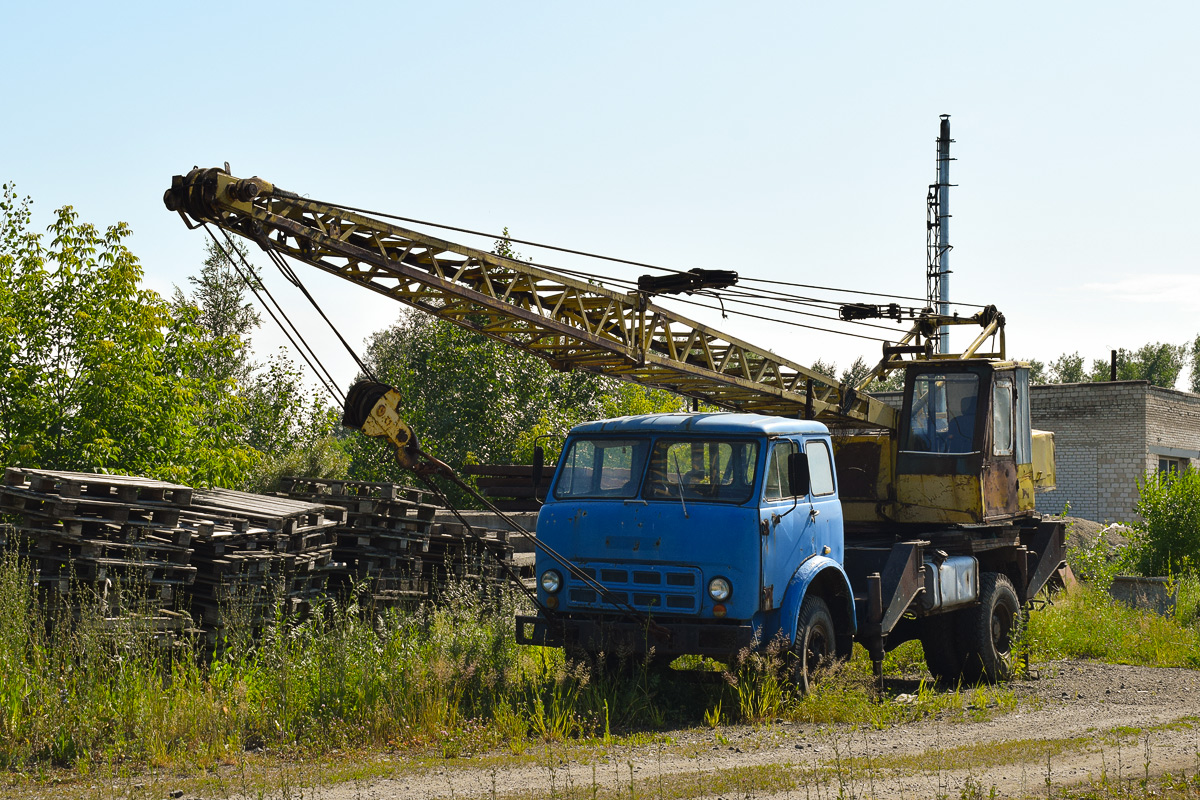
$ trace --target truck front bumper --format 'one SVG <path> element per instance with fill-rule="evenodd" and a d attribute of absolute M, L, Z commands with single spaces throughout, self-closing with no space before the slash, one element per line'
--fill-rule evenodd
<path fill-rule="evenodd" d="M 639 622 L 562 616 L 550 619 L 540 616 L 516 616 L 516 640 L 520 644 L 560 647 L 595 653 L 645 653 L 652 649 L 658 656 L 704 655 L 725 661 L 743 648 L 755 644 L 755 631 L 749 623 L 706 621 L 702 622 L 676 619 L 655 619 L 655 628 Z"/>

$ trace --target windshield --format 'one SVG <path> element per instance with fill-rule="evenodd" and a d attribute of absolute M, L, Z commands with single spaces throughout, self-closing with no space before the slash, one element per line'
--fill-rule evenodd
<path fill-rule="evenodd" d="M 749 499 L 755 482 L 758 451 L 758 443 L 751 441 L 692 439 L 658 439 L 651 454 L 647 480 L 643 497 L 656 500 L 684 498 L 690 500 L 723 502 L 741 504 Z"/>
<path fill-rule="evenodd" d="M 978 449 L 973 443 L 979 388 L 979 376 L 970 373 L 930 374 L 917 375 L 914 379 L 911 409 L 903 449 L 907 451 L 938 453 L 968 453 Z"/>
<path fill-rule="evenodd" d="M 648 440 L 576 439 L 571 444 L 563 460 L 563 465 L 554 490 L 554 497 L 558 499 L 579 498 L 636 498 L 649 446 Z"/>

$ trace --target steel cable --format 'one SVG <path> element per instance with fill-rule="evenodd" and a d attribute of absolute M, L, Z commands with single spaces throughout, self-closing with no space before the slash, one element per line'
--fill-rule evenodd
<path fill-rule="evenodd" d="M 232 266 L 234 270 L 250 290 L 254 297 L 266 312 L 287 338 L 293 348 L 299 351 L 301 357 L 316 376 L 317 381 L 335 402 L 339 404 L 344 403 L 344 397 L 338 399 L 338 393 L 335 385 L 328 383 L 322 373 L 324 370 L 324 365 L 319 369 L 314 364 L 304 349 L 296 342 L 292 335 L 279 319 L 276 317 L 275 313 L 259 293 L 259 288 L 262 288 L 263 293 L 270 295 L 266 285 L 259 281 L 257 274 L 253 272 L 253 267 L 249 265 L 243 257 L 242 260 L 254 279 L 249 278 L 229 253 L 221 244 L 221 242 L 209 228 L 208 223 L 203 223 L 205 233 L 212 237 L 212 242 L 221 253 Z M 271 302 L 275 302 L 274 297 L 271 297 Z M 233 252 L 238 252 L 235 247 Z M 226 234 L 227 240 L 229 235 Z M 241 253 L 237 254 L 241 257 Z M 315 353 L 312 357 L 316 357 Z"/>

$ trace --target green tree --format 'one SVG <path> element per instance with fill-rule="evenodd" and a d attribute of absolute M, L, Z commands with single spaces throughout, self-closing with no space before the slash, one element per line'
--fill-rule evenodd
<path fill-rule="evenodd" d="M 825 375 L 837 378 L 841 383 L 856 386 L 863 380 L 873 367 L 867 364 L 864 358 L 860 356 L 853 361 L 851 366 L 839 374 L 836 362 L 819 359 L 813 362 L 811 369 Z M 866 391 L 873 392 L 899 391 L 903 389 L 904 377 L 904 369 L 890 371 L 882 378 L 877 378 L 867 387 Z"/>
<path fill-rule="evenodd" d="M 812 363 L 810 368 L 814 371 L 835 379 L 838 373 L 836 362 L 828 361 L 819 358 Z"/>
<path fill-rule="evenodd" d="M 156 293 L 138 288 L 142 273 L 137 259 L 124 244 L 130 229 L 122 222 L 102 231 L 80 220 L 69 206 L 58 210 L 48 230 L 50 242 L 30 230 L 30 200 L 17 198 L 14 188 L 5 184 L 0 202 L 0 377 L 0 462 L 13 465 L 132 473 L 202 485 L 238 483 L 254 454 L 239 442 L 239 402 L 223 381 L 215 381 L 205 365 L 230 356 L 228 343 L 206 337 L 194 306 L 173 307 Z"/>
<path fill-rule="evenodd" d="M 1050 363 L 1048 373 L 1048 382 L 1058 384 L 1083 382 L 1088 379 L 1084 371 L 1083 357 L 1078 352 L 1070 354 L 1064 354 Z"/>
<path fill-rule="evenodd" d="M 1197 335 L 1187 347 L 1188 351 L 1188 362 L 1190 366 L 1190 373 L 1188 385 L 1189 390 L 1194 393 L 1200 393 L 1200 335 Z"/>
<path fill-rule="evenodd" d="M 867 392 L 890 392 L 903 391 L 904 387 L 905 370 L 901 369 L 896 369 L 887 373 L 885 377 L 877 379 L 872 384 L 867 387 Z"/>
<path fill-rule="evenodd" d="M 1044 384 L 1048 382 L 1047 372 L 1045 363 L 1036 359 L 1028 359 L 1028 363 L 1030 368 L 1030 382 L 1035 385 Z"/>
<path fill-rule="evenodd" d="M 250 280 L 261 286 L 244 245 L 237 240 L 219 245 L 209 240 L 199 275 L 188 278 L 193 290 L 189 295 L 176 288 L 172 306 L 178 311 L 194 307 L 200 329 L 213 345 L 208 362 L 200 366 L 208 373 L 209 385 L 235 393 L 241 404 L 239 440 L 256 454 L 243 480 L 242 487 L 254 491 L 278 490 L 281 476 L 345 478 L 350 459 L 345 452 L 337 412 L 325 402 L 320 392 L 305 383 L 303 371 L 281 351 L 259 366 L 252 361 L 251 337 L 261 323 L 261 317 L 247 297 L 250 290 L 242 276 L 248 269 Z M 230 263 L 230 257 L 236 260 L 240 270 Z"/>
<path fill-rule="evenodd" d="M 209 370 L 215 378 L 244 382 L 254 368 L 250 355 L 250 335 L 260 325 L 261 317 L 246 297 L 247 288 L 240 274 L 230 263 L 224 251 L 210 239 L 206 242 L 205 257 L 199 275 L 189 277 L 188 281 L 193 288 L 190 294 L 185 294 L 179 287 L 175 288 L 172 304 L 177 310 L 188 304 L 199 309 L 197 323 L 214 342 L 221 342 L 223 346 L 214 349 Z M 246 259 L 248 251 L 241 242 L 234 240 L 232 257 Z M 258 281 L 256 273 L 250 279 Z"/>
<path fill-rule="evenodd" d="M 1149 343 L 1135 350 L 1121 349 L 1117 350 L 1117 380 L 1145 380 L 1160 387 L 1173 388 L 1185 366 L 1189 363 L 1189 347 L 1160 343 Z M 1083 356 L 1076 352 L 1061 355 L 1042 370 L 1031 374 L 1032 382 L 1056 384 L 1109 381 L 1111 376 L 1111 359 L 1092 359 L 1090 369 L 1086 368 Z M 1040 367 L 1041 362 L 1031 361 L 1031 367 L 1036 364 Z"/>
<path fill-rule="evenodd" d="M 583 371 L 558 372 L 540 358 L 416 311 L 403 311 L 395 324 L 369 338 L 365 361 L 377 378 L 399 390 L 407 422 L 415 429 L 424 450 L 457 468 L 470 463 L 528 463 L 535 436 L 551 435 L 549 451 L 553 458 L 556 444 L 570 427 L 582 421 L 631 414 L 682 410 L 685 404 L 675 395 Z M 378 441 L 354 436 L 347 443 L 353 457 L 352 472 L 356 477 L 375 480 L 412 480 L 401 473 L 389 450 Z"/>
<path fill-rule="evenodd" d="M 1133 351 L 1121 347 L 1117 352 L 1117 380 L 1127 381 L 1136 380 L 1145 380 L 1154 385 L 1166 388 L 1173 388 L 1186 363 L 1187 347 L 1163 343 L 1148 343 Z M 1111 377 L 1111 359 L 1094 359 L 1088 379 L 1095 382 L 1109 381 Z"/>
<path fill-rule="evenodd" d="M 241 386 L 243 441 L 258 453 L 258 458 L 246 478 L 244 487 L 252 491 L 272 491 L 279 488 L 280 478 L 286 475 L 325 478 L 344 478 L 348 473 L 350 457 L 346 449 L 347 433 L 341 428 L 339 412 L 327 404 L 318 389 L 306 387 L 302 370 L 281 351 L 252 373 Z"/>
<path fill-rule="evenodd" d="M 863 357 L 859 356 L 854 361 L 842 374 L 840 378 L 841 382 L 848 385 L 855 386 L 859 384 L 867 375 L 871 371 L 872 367 L 867 365 Z"/>

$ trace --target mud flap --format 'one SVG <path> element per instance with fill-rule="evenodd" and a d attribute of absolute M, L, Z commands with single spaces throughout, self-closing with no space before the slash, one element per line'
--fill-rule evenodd
<path fill-rule="evenodd" d="M 1021 588 L 1020 602 L 1024 605 L 1037 595 L 1050 579 L 1066 562 L 1065 523 L 1060 520 L 1042 520 L 1035 528 L 1022 530 L 1021 539 L 1027 550 L 1027 581 L 1025 586 Z"/>

